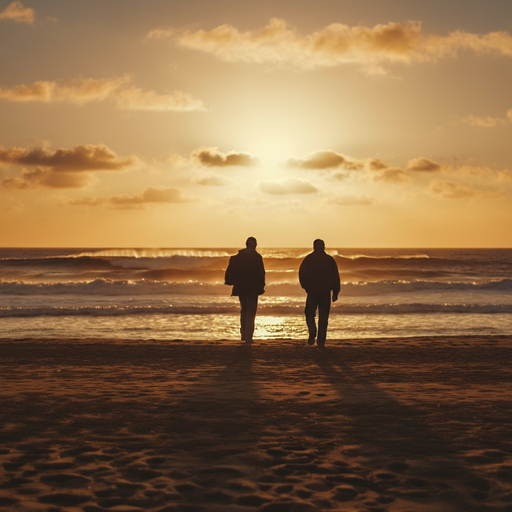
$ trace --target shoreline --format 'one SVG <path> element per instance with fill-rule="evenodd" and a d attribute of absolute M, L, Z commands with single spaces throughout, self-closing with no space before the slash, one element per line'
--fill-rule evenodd
<path fill-rule="evenodd" d="M 306 511 L 339 510 L 406 511 L 512 511 L 512 441 L 509 434 L 512 418 L 512 372 L 507 367 L 512 355 L 512 336 L 430 337 L 329 340 L 323 351 L 296 340 L 260 340 L 249 346 L 235 340 L 163 341 L 0 339 L 0 396 L 2 403 L 0 430 L 0 510 L 78 510 L 100 512 L 105 510 L 206 511 Z"/>
<path fill-rule="evenodd" d="M 400 345 L 413 346 L 433 346 L 448 347 L 476 345 L 481 346 L 492 346 L 503 345 L 512 347 L 512 334 L 503 334 L 448 335 L 444 334 L 434 335 L 393 336 L 373 336 L 330 339 L 328 336 L 325 348 L 361 346 L 386 346 L 395 347 Z M 190 339 L 186 338 L 149 338 L 95 337 L 46 337 L 25 337 L 21 338 L 9 337 L 0 337 L 0 351 L 2 345 L 15 344 L 53 344 L 70 345 L 92 344 L 105 345 L 112 344 L 125 345 L 192 346 L 202 345 L 229 346 L 247 346 L 244 342 L 237 338 Z M 317 349 L 316 345 L 312 347 L 307 345 L 307 333 L 304 338 L 299 339 L 290 337 L 262 339 L 255 337 L 252 347 L 281 347 L 290 346 L 297 347 L 304 346 L 309 349 Z"/>

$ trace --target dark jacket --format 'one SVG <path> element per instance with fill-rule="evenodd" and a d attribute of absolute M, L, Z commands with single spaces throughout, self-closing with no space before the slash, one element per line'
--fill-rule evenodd
<path fill-rule="evenodd" d="M 260 295 L 264 293 L 265 281 L 265 271 L 261 255 L 254 249 L 246 248 L 239 251 L 237 255 L 231 257 L 225 275 L 225 284 L 229 285 L 233 285 L 232 296 L 251 295 Z"/>
<path fill-rule="evenodd" d="M 340 278 L 338 268 L 335 259 L 323 251 L 315 251 L 304 258 L 299 269 L 299 280 L 302 288 L 304 288 L 308 294 L 317 294 L 328 293 L 332 291 L 334 295 L 338 295 L 340 290 Z"/>

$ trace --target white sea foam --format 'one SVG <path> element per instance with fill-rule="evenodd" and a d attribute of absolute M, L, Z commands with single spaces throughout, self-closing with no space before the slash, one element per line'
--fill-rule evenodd
<path fill-rule="evenodd" d="M 90 306 L 78 306 L 14 307 L 0 308 L 0 318 L 47 316 L 51 317 L 70 316 L 112 316 L 145 315 L 227 315 L 238 314 L 239 309 L 236 303 L 211 306 L 198 305 L 182 306 L 167 305 L 155 306 L 104 305 Z M 390 315 L 445 314 L 512 314 L 512 304 L 448 304 L 414 303 L 412 304 L 341 304 L 331 308 L 331 315 Z M 273 304 L 260 305 L 258 309 L 258 315 L 280 316 L 299 315 L 303 312 L 303 304 L 296 303 L 291 305 Z"/>
<path fill-rule="evenodd" d="M 212 258 L 225 257 L 229 255 L 226 251 L 194 249 L 169 249 L 147 248 L 141 249 L 106 249 L 94 251 L 89 251 L 67 256 L 74 258 L 86 257 L 105 258 L 167 258 L 177 256 L 192 258 Z"/>
<path fill-rule="evenodd" d="M 85 282 L 27 283 L 17 281 L 9 282 L 0 282 L 0 295 L 51 295 L 70 294 L 118 296 L 127 295 L 131 296 L 156 294 L 161 295 L 193 295 L 204 296 L 227 295 L 231 294 L 231 288 L 221 283 L 212 284 L 197 281 L 185 282 L 166 282 L 145 280 L 133 281 L 119 281 L 100 278 Z M 512 279 L 490 281 L 482 283 L 474 282 L 398 281 L 388 281 L 353 283 L 343 283 L 342 288 L 342 296 L 379 296 L 389 294 L 408 294 L 422 292 L 491 292 L 503 294 L 512 294 Z M 279 283 L 268 284 L 266 288 L 266 296 L 285 296 L 294 297 L 304 295 L 304 292 L 298 283 L 283 282 Z"/>

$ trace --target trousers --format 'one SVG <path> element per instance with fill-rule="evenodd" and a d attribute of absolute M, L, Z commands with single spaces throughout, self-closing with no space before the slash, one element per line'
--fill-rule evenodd
<path fill-rule="evenodd" d="M 242 340 L 248 343 L 252 342 L 255 325 L 255 320 L 258 302 L 258 295 L 240 295 L 239 298 L 241 309 L 240 317 L 241 327 L 240 331 Z"/>
<path fill-rule="evenodd" d="M 331 302 L 331 292 L 315 294 L 308 294 L 306 299 L 305 312 L 306 323 L 309 331 L 309 340 L 314 342 L 315 338 L 317 339 L 317 345 L 321 347 L 325 345 Z M 317 334 L 317 328 L 315 319 L 317 308 L 318 310 L 318 337 Z"/>

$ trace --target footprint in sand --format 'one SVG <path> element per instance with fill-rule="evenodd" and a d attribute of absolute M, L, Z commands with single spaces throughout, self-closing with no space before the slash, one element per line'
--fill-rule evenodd
<path fill-rule="evenodd" d="M 51 475 L 44 475 L 40 477 L 40 482 L 51 487 L 81 488 L 86 487 L 91 483 L 91 479 L 77 474 L 67 473 L 59 473 Z"/>

